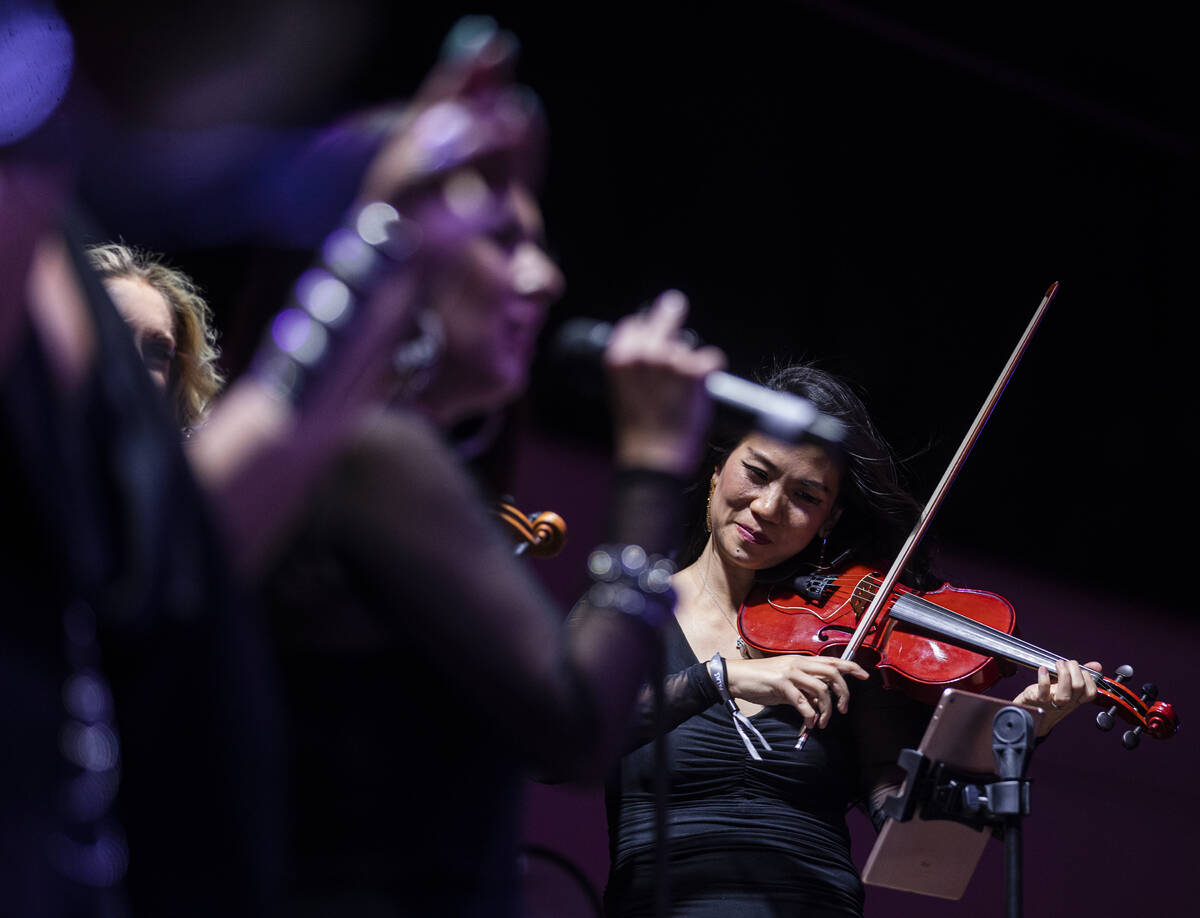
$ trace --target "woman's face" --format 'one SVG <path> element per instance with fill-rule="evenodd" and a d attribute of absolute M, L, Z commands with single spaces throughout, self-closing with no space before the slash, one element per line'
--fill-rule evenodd
<path fill-rule="evenodd" d="M 499 219 L 489 222 L 488 230 L 469 239 L 445 266 L 430 287 L 431 305 L 442 321 L 445 337 L 445 351 L 438 374 L 425 395 L 442 421 L 452 423 L 505 406 L 525 389 L 536 342 L 550 306 L 561 296 L 565 285 L 562 273 L 543 248 L 541 213 L 533 197 L 522 185 L 512 185 L 502 194 Z"/>
<path fill-rule="evenodd" d="M 827 535 L 840 514 L 836 504 L 840 481 L 840 468 L 831 455 L 821 447 L 808 444 L 796 446 L 785 445 L 756 433 L 743 439 L 713 476 L 714 486 L 710 509 L 713 548 L 721 557 L 749 570 L 764 570 L 784 562 L 805 548 L 818 535 Z"/>
<path fill-rule="evenodd" d="M 155 385 L 166 393 L 170 381 L 171 367 L 176 348 L 172 311 L 168 302 L 154 287 L 139 279 L 120 277 L 105 279 L 104 284 L 119 313 L 129 327 L 138 351 Z"/>

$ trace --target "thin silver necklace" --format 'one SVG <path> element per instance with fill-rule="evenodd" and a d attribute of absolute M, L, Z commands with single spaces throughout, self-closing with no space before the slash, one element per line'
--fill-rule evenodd
<path fill-rule="evenodd" d="M 701 586 L 723 619 L 731 628 L 737 636 L 735 647 L 741 657 L 746 657 L 746 645 L 735 623 L 726 612 L 725 608 L 720 602 L 708 585 L 708 577 L 699 575 Z M 711 562 L 711 557 L 706 560 L 706 565 Z"/>

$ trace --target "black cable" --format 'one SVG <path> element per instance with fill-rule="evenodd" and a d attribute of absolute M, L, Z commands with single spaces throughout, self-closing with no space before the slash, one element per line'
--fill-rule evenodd
<path fill-rule="evenodd" d="M 670 773 L 668 760 L 667 735 L 665 716 L 665 647 L 660 634 L 652 661 L 650 678 L 652 687 L 654 708 L 654 740 L 655 840 L 654 881 L 655 915 L 659 918 L 668 918 L 670 911 L 670 891 L 668 861 L 669 843 L 667 817 L 667 803 L 670 787 Z"/>
<path fill-rule="evenodd" d="M 596 918 L 603 918 L 603 904 L 601 895 L 584 871 L 573 861 L 555 850 L 542 845 L 530 843 L 522 846 L 522 853 L 527 857 L 540 858 L 553 864 L 562 870 L 584 894 L 588 901 Z"/>

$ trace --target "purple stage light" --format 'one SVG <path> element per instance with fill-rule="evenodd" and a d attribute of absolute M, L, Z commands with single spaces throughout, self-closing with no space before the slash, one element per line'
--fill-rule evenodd
<path fill-rule="evenodd" d="M 69 28 L 50 4 L 31 0 L 17 0 L 0 15 L 0 144 L 15 143 L 36 130 L 62 102 L 70 82 L 74 61 L 74 40 Z"/>

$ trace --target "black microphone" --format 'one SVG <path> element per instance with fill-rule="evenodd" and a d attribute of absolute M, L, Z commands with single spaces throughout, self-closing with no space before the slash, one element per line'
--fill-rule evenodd
<path fill-rule="evenodd" d="M 831 445 L 839 445 L 845 439 L 845 426 L 839 419 L 819 412 L 811 402 L 793 394 L 776 391 L 723 371 L 713 371 L 703 381 L 708 394 L 725 414 L 734 416 L 739 423 L 785 443 L 793 444 L 811 440 L 818 440 Z M 602 355 L 613 330 L 611 323 L 577 317 L 565 322 L 556 336 L 552 349 L 561 359 L 595 361 Z M 685 329 L 684 334 L 690 339 L 696 339 L 695 333 Z"/>

